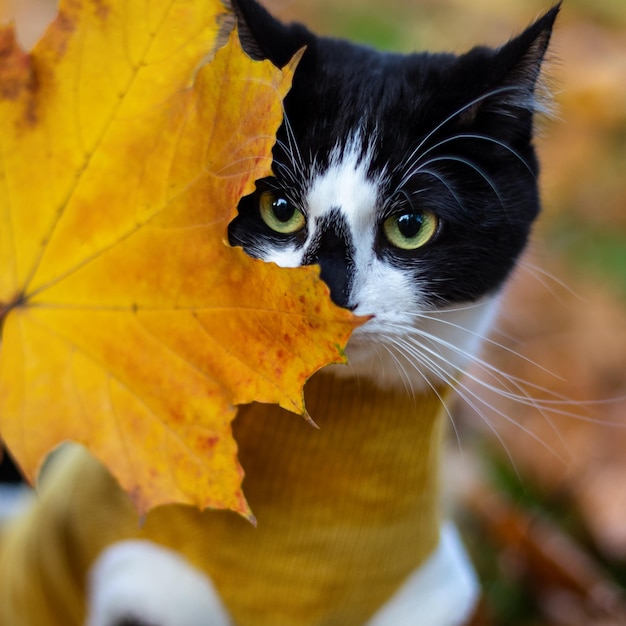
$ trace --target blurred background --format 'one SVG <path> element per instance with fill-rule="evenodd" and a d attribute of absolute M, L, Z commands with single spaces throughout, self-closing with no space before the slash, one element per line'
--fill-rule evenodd
<path fill-rule="evenodd" d="M 481 401 L 457 402 L 450 440 L 448 467 L 455 512 L 480 572 L 485 591 L 482 624 L 514 626 L 611 626 L 626 623 L 626 0 L 566 0 L 553 38 L 546 76 L 556 104 L 554 116 L 540 121 L 538 143 L 543 167 L 541 180 L 544 208 L 531 248 L 508 288 L 493 345 L 486 346 L 485 357 L 505 374 L 495 379 L 478 370 L 472 375 L 504 391 L 499 394 L 468 378 L 466 394 L 479 393 Z M 499 46 L 551 6 L 548 0 L 385 0 L 384 7 L 380 0 L 265 0 L 266 6 L 283 19 L 303 21 L 319 33 L 341 36 L 395 51 L 432 50 L 462 52 L 478 43 Z M 17 17 L 23 45 L 30 47 L 55 12 L 52 0 L 0 0 L 0 15 Z"/>

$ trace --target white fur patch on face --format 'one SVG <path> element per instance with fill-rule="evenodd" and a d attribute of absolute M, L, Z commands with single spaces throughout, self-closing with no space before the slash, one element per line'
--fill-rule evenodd
<path fill-rule="evenodd" d="M 266 261 L 271 261 L 282 267 L 299 267 L 309 248 L 317 236 L 316 226 L 319 219 L 334 210 L 339 210 L 345 217 L 357 253 L 356 264 L 365 259 L 360 258 L 364 250 L 371 250 L 373 243 L 378 187 L 367 176 L 368 154 L 363 154 L 361 143 L 358 137 L 349 142 L 347 146 L 335 148 L 329 158 L 329 165 L 324 171 L 313 174 L 308 186 L 308 191 L 305 195 L 303 209 L 307 219 L 308 231 L 307 240 L 300 249 L 293 246 L 268 246 L 260 256 Z"/>
<path fill-rule="evenodd" d="M 205 575 L 190 564 L 179 554 L 148 541 L 125 541 L 111 545 L 97 560 L 89 574 L 89 613 L 86 626 L 110 626 L 124 618 L 135 618 L 138 622 L 158 626 L 230 626 L 230 619 L 210 580 Z"/>
<path fill-rule="evenodd" d="M 421 310 L 417 304 L 412 307 L 397 303 L 397 308 L 387 302 L 381 302 L 375 317 L 353 333 L 346 350 L 348 365 L 333 365 L 326 368 L 343 377 L 368 378 L 382 388 L 403 388 L 417 392 L 431 386 L 439 387 L 443 383 L 449 384 L 476 359 L 481 345 L 489 333 L 498 307 L 499 298 L 495 296 L 486 298 L 480 302 L 454 306 L 437 311 Z M 366 313 L 357 307 L 356 314 Z"/>
<path fill-rule="evenodd" d="M 310 189 L 306 196 L 307 213 L 310 220 L 314 221 L 337 208 L 345 217 L 356 246 L 357 251 L 367 246 L 372 247 L 376 220 L 376 212 L 379 189 L 376 183 L 368 178 L 367 172 L 372 150 L 364 152 L 360 140 L 357 136 L 344 149 L 336 148 L 330 156 L 328 169 L 312 179 Z"/>

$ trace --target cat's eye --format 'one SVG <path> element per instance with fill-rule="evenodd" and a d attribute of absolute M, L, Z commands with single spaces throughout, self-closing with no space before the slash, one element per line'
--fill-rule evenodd
<path fill-rule="evenodd" d="M 383 231 L 388 241 L 394 246 L 403 250 L 414 250 L 421 247 L 431 240 L 437 231 L 438 225 L 438 220 L 436 216 L 429 212 L 416 212 L 410 211 L 408 212 L 398 213 L 386 219 L 383 224 Z"/>
<path fill-rule="evenodd" d="M 263 191 L 259 197 L 259 209 L 261 217 L 267 226 L 276 232 L 283 234 L 290 234 L 295 233 L 301 230 L 305 227 L 305 218 L 302 212 L 287 199 L 271 191 Z"/>

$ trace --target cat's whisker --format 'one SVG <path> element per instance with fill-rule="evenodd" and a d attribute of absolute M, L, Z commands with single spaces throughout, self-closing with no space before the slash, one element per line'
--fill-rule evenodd
<path fill-rule="evenodd" d="M 525 256 L 518 261 L 518 265 L 525 270 L 557 300 L 563 304 L 562 300 L 555 291 L 554 287 L 549 284 L 552 283 L 566 292 L 566 293 L 584 303 L 584 298 L 570 287 L 566 282 L 547 270 L 529 261 Z"/>
<path fill-rule="evenodd" d="M 380 346 L 384 347 L 396 366 L 396 371 L 399 373 L 405 392 L 413 396 L 414 394 L 414 389 L 413 380 L 407 370 L 405 365 L 398 358 L 393 351 L 389 350 L 387 343 L 379 340 L 375 343 Z M 425 378 L 426 382 L 428 382 Z"/>
<path fill-rule="evenodd" d="M 469 111 L 486 100 L 509 92 L 519 92 L 520 88 L 514 85 L 512 85 L 490 90 L 467 103 L 457 109 L 436 126 L 418 143 L 416 147 L 408 156 L 405 162 L 407 168 L 412 168 L 415 162 L 414 159 L 419 159 L 423 148 L 437 133 L 460 116 Z"/>
<path fill-rule="evenodd" d="M 437 179 L 447 190 L 454 199 L 460 209 L 464 210 L 465 206 L 459 196 L 445 178 L 445 177 L 434 170 L 426 169 L 420 169 L 419 173 L 430 176 Z M 403 179 L 394 191 L 394 195 L 403 192 L 403 188 L 406 183 L 415 173 L 411 173 L 406 180 Z"/>
<path fill-rule="evenodd" d="M 433 308 L 433 312 L 436 311 L 437 315 L 453 315 L 462 312 L 470 311 L 485 306 L 481 300 L 474 302 L 469 302 L 450 305 L 440 309 Z M 429 315 L 425 312 L 412 313 L 411 314 L 419 317 Z M 438 318 L 434 318 L 432 319 L 438 320 Z"/>
<path fill-rule="evenodd" d="M 487 406 L 485 402 L 470 389 L 461 384 L 431 358 L 426 356 L 418 346 L 409 347 L 401 342 L 397 342 L 390 338 L 391 343 L 399 350 L 421 376 L 428 380 L 419 367 L 424 366 L 437 378 L 454 389 L 456 394 L 473 410 L 490 429 L 506 453 L 512 466 L 517 470 L 514 458 L 504 440 L 484 411 L 476 404 L 476 400 Z M 461 444 L 460 436 L 453 415 L 448 406 L 444 405 L 459 444 Z M 429 385 L 433 388 L 433 384 L 429 380 Z"/>
<path fill-rule="evenodd" d="M 436 348 L 443 348 L 456 354 L 488 375 L 498 383 L 502 383 L 502 388 L 489 383 L 468 372 L 467 377 L 492 391 L 511 399 L 519 400 L 525 397 L 509 389 L 506 385 L 509 384 L 518 389 L 519 393 L 524 393 L 518 381 L 484 361 L 471 352 L 462 349 L 449 342 L 444 341 L 435 335 L 422 331 L 418 331 L 404 339 L 410 345 L 418 346 L 421 351 L 425 351 L 439 359 L 451 368 L 452 373 L 459 369 L 458 364 L 444 357 Z M 422 343 L 425 338 L 433 347 L 429 348 Z"/>
<path fill-rule="evenodd" d="M 293 162 L 289 164 L 276 156 L 274 156 L 273 165 L 275 172 L 279 172 L 282 178 L 292 186 L 297 186 L 300 182 L 300 177 L 298 173 L 297 166 L 295 166 Z M 276 146 L 280 147 L 290 161 L 291 161 L 292 157 L 289 153 L 289 149 L 282 140 L 277 140 Z"/>
<path fill-rule="evenodd" d="M 499 396 L 528 407 L 538 412 L 546 421 L 559 439 L 562 439 L 561 434 L 556 428 L 547 413 L 564 416 L 578 418 L 582 416 L 560 408 L 567 403 L 566 399 L 560 398 L 542 402 L 527 392 L 527 387 L 537 387 L 517 377 L 505 373 L 473 354 L 467 352 L 448 342 L 443 341 L 440 337 L 421 331 L 416 331 L 404 340 L 417 348 L 423 356 L 425 352 L 438 359 L 454 371 L 456 364 L 435 349 L 438 345 L 448 350 L 454 351 L 470 362 L 486 375 L 493 379 L 494 383 L 490 383 L 475 374 L 470 370 L 466 372 L 465 377 L 485 389 Z M 425 338 L 433 345 L 434 349 L 427 348 L 420 340 Z"/>
<path fill-rule="evenodd" d="M 466 373 L 475 382 L 499 395 L 536 410 L 549 410 L 554 413 L 572 417 L 578 417 L 578 415 L 557 408 L 571 404 L 568 399 L 545 388 L 502 371 L 472 352 L 467 351 L 437 335 L 412 327 L 401 326 L 397 329 L 402 331 L 413 340 L 417 337 L 428 340 L 433 346 L 443 348 L 460 356 L 462 360 L 467 361 L 492 378 L 504 387 L 492 385 L 472 374 L 472 371 Z M 510 350 L 511 354 L 532 364 L 543 371 L 551 373 L 515 351 Z M 528 389 L 550 396 L 541 400 L 528 393 Z M 434 351 L 439 357 L 444 358 L 440 354 Z M 491 341 L 487 337 L 485 341 Z"/>
<path fill-rule="evenodd" d="M 449 320 L 443 319 L 438 316 L 428 314 L 423 312 L 413 314 L 416 321 L 425 320 L 439 324 L 445 325 L 454 329 L 462 332 L 478 340 L 482 346 L 486 344 L 508 353 L 526 363 L 551 376 L 556 380 L 563 381 L 563 378 L 540 364 L 503 343 L 499 342 L 493 337 Z M 451 310 L 442 310 L 438 315 L 442 313 L 465 310 L 462 308 Z M 544 388 L 539 391 L 547 391 Z"/>
<path fill-rule="evenodd" d="M 387 363 L 384 355 L 388 353 L 388 346 L 378 338 L 375 338 L 371 343 L 380 366 L 379 370 L 383 375 L 387 375 L 386 369 Z M 395 371 L 401 371 L 401 376 L 406 373 L 406 371 L 400 362 L 394 359 Z M 404 389 L 408 389 L 407 388 L 403 380 Z M 413 389 L 412 382 L 410 388 Z"/>
<path fill-rule="evenodd" d="M 433 157 L 425 162 L 423 166 L 429 166 L 434 163 L 447 161 L 456 162 L 463 164 L 475 171 L 489 186 L 496 196 L 501 207 L 505 210 L 506 206 L 496 185 L 488 174 L 481 168 L 470 160 L 463 157 L 447 155 L 447 156 Z M 415 171 L 415 173 L 419 173 L 421 165 Z"/>
<path fill-rule="evenodd" d="M 483 341 L 489 342 L 498 347 L 508 351 L 515 356 L 550 374 L 550 372 L 526 357 L 473 330 L 464 327 L 448 320 L 442 320 L 426 314 L 414 315 L 417 325 L 387 323 L 387 330 L 384 334 L 388 341 L 402 336 L 406 342 L 410 340 L 422 350 L 427 350 L 438 358 L 444 358 L 438 348 L 459 356 L 458 362 L 450 363 L 450 369 L 454 372 L 466 366 L 462 363 L 470 363 L 492 379 L 492 384 L 470 373 L 475 382 L 499 395 L 537 410 L 549 410 L 554 413 L 559 412 L 572 417 L 580 416 L 566 411 L 561 408 L 572 403 L 568 399 L 544 388 L 502 371 L 480 357 L 473 351 L 465 350 L 455 343 L 444 340 L 445 332 L 440 336 L 416 327 L 420 320 L 434 322 L 467 334 L 476 343 Z M 529 390 L 543 394 L 544 398 L 541 402 L 530 394 Z M 423 345 L 424 340 L 434 347 L 430 348 Z"/>
<path fill-rule="evenodd" d="M 289 143 L 289 153 L 292 158 L 292 163 L 302 171 L 304 170 L 305 164 L 292 126 L 288 115 L 285 109 L 283 107 L 283 123 L 285 126 Z"/>
<path fill-rule="evenodd" d="M 407 189 L 399 188 L 393 192 L 392 200 L 389 205 L 389 212 L 393 213 L 396 211 L 400 212 L 408 206 L 416 212 L 419 212 L 419 202 L 416 202 L 416 197 L 429 192 L 429 188 L 423 188 L 409 192 Z"/>
<path fill-rule="evenodd" d="M 450 362 L 440 353 L 423 345 L 422 339 L 426 339 L 435 347 L 439 345 L 445 349 L 456 353 L 493 379 L 495 383 L 490 383 L 473 373 L 471 368 L 464 367 L 465 377 L 482 388 L 519 405 L 529 408 L 540 414 L 563 444 L 562 436 L 549 415 L 573 419 L 580 422 L 614 427 L 618 426 L 613 421 L 600 419 L 586 415 L 580 411 L 574 412 L 565 408 L 572 405 L 573 400 L 544 387 L 502 371 L 476 355 L 465 351 L 437 336 L 411 326 L 400 325 L 396 327 L 396 332 L 402 332 L 406 341 L 417 347 L 423 358 L 425 349 L 433 356 L 454 367 L 454 363 Z M 611 401 L 591 402 L 575 401 L 576 406 L 581 408 L 609 404 Z M 550 372 L 518 352 L 508 349 L 510 353 L 532 364 L 542 371 Z M 494 342 L 495 345 L 506 350 L 506 347 Z M 479 401 L 482 400 L 472 391 Z M 434 317 L 432 321 L 441 321 Z M 440 367 L 439 374 L 443 371 Z"/>
<path fill-rule="evenodd" d="M 419 159 L 415 162 L 415 166 L 419 166 L 420 159 L 425 157 L 429 154 L 442 147 L 456 141 L 469 139 L 491 143 L 502 148 L 516 158 L 528 171 L 531 176 L 536 180 L 536 175 L 525 158 L 523 158 L 519 152 L 506 143 L 495 138 L 487 135 L 476 133 L 458 133 L 436 143 L 420 154 Z"/>
<path fill-rule="evenodd" d="M 477 394 L 473 389 L 463 382 L 463 378 L 468 379 L 497 394 L 517 402 L 521 401 L 528 406 L 539 411 L 564 446 L 561 434 L 542 409 L 536 405 L 530 397 L 513 393 L 490 384 L 466 371 L 464 377 L 458 378 L 448 371 L 448 367 L 455 373 L 455 364 L 434 349 L 429 348 L 422 343 L 409 341 L 405 338 L 398 340 L 389 338 L 395 346 L 404 351 L 409 361 L 415 360 L 415 363 L 425 365 L 445 383 L 453 387 L 462 399 L 467 402 L 483 419 L 485 414 L 475 405 L 476 401 L 486 409 L 497 415 L 518 428 L 530 437 L 539 443 L 558 458 L 564 460 L 553 447 L 532 431 L 508 416 L 503 410 L 498 408 L 484 397 Z"/>
<path fill-rule="evenodd" d="M 283 164 L 288 174 L 288 179 L 295 187 L 301 182 L 301 173 L 307 170 L 292 126 L 287 113 L 283 107 L 283 123 L 286 133 L 287 143 L 277 137 L 277 144 L 283 151 L 286 155 L 290 163 L 290 167 Z M 275 165 L 278 160 L 275 154 Z"/>
<path fill-rule="evenodd" d="M 425 385 L 431 389 L 439 399 L 452 426 L 461 454 L 462 452 L 461 439 L 454 418 L 453 414 L 444 398 L 442 397 L 441 392 L 425 373 L 421 371 L 415 362 L 408 358 L 403 347 L 402 343 L 392 336 L 386 336 L 387 342 L 380 342 L 386 348 L 387 352 L 399 369 L 403 371 L 404 375 L 408 377 L 412 380 L 407 371 L 405 366 L 394 352 L 394 348 L 399 352 L 412 368 L 421 378 Z M 433 362 L 431 367 L 436 368 L 436 364 Z M 411 385 L 411 395 L 414 395 L 412 389 Z M 436 373 L 434 369 L 430 369 L 434 373 Z"/>

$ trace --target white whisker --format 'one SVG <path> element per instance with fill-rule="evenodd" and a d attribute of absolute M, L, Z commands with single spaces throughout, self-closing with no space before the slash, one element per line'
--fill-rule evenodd
<path fill-rule="evenodd" d="M 518 261 L 518 265 L 523 269 L 527 271 L 530 276 L 546 289 L 549 294 L 562 304 L 564 304 L 562 298 L 560 298 L 553 287 L 549 284 L 552 283 L 562 289 L 571 296 L 582 302 L 586 301 L 582 295 L 573 290 L 565 281 L 543 268 L 529 261 L 525 256 Z"/>
<path fill-rule="evenodd" d="M 447 161 L 456 162 L 463 164 L 470 168 L 480 175 L 491 188 L 497 198 L 500 205 L 504 210 L 506 206 L 495 184 L 484 170 L 470 160 L 459 156 L 442 156 L 440 157 L 434 157 L 427 160 L 424 164 L 424 166 L 428 166 L 434 163 Z"/>
<path fill-rule="evenodd" d="M 445 361 L 454 368 L 458 370 L 458 365 L 445 358 L 441 353 L 437 352 L 436 347 L 441 347 L 463 358 L 496 382 L 491 384 L 472 373 L 471 369 L 463 368 L 466 377 L 490 391 L 515 402 L 534 409 L 540 412 L 548 410 L 552 413 L 570 417 L 583 417 L 559 408 L 570 403 L 568 399 L 545 388 L 515 376 L 503 372 L 477 355 L 466 351 L 437 335 L 412 327 L 407 328 L 403 326 L 396 330 L 403 330 L 410 336 L 404 341 L 416 342 L 421 339 L 427 339 L 434 348 L 428 350 L 439 358 Z M 514 351 L 510 350 L 512 354 L 524 360 L 549 374 L 550 372 Z M 548 398 L 539 399 L 529 393 L 527 389 L 547 395 Z M 421 349 L 427 349 L 421 342 Z"/>
<path fill-rule="evenodd" d="M 487 424 L 506 452 L 512 465 L 515 466 L 514 460 L 506 444 L 489 419 L 474 401 L 474 398 L 486 406 L 489 406 L 470 389 L 464 386 L 459 384 L 457 380 L 449 376 L 447 372 L 432 359 L 424 355 L 424 353 L 415 347 L 409 347 L 399 342 L 390 341 L 395 345 L 395 347 L 404 353 L 405 357 L 412 363 L 418 372 L 428 380 L 417 365 L 424 365 L 439 379 L 454 389 L 455 393 Z M 446 410 L 460 446 L 460 437 L 452 414 L 446 406 Z M 498 412 L 495 408 L 493 412 Z"/>
<path fill-rule="evenodd" d="M 420 376 L 424 382 L 435 394 L 439 398 L 453 429 L 461 454 L 463 453 L 460 435 L 451 410 L 434 383 L 420 369 L 415 367 L 415 362 L 409 357 L 412 355 L 407 355 L 401 342 L 391 336 L 386 336 L 387 342 L 383 344 L 391 357 L 405 373 L 408 377 L 405 367 L 394 353 L 394 348 L 399 351 L 413 368 Z M 433 361 L 432 366 L 436 368 L 436 364 Z"/>
<path fill-rule="evenodd" d="M 560 381 L 564 381 L 564 379 L 555 373 L 540 364 L 503 343 L 497 341 L 491 336 L 483 334 L 454 322 L 440 318 L 440 317 L 421 312 L 415 314 L 415 318 L 434 322 L 440 324 L 446 325 L 456 330 L 463 332 L 480 341 L 481 344 L 491 346 L 508 353 L 543 372 Z M 549 392 L 545 389 L 537 389 L 540 391 Z M 449 311 L 445 310 L 438 313 L 441 314 Z M 451 344 L 449 344 L 450 349 L 455 347 Z M 462 309 L 452 309 L 457 311 Z"/>
<path fill-rule="evenodd" d="M 465 208 L 463 203 L 459 196 L 442 174 L 439 173 L 434 170 L 423 168 L 419 168 L 419 171 L 409 172 L 396 188 L 393 195 L 400 193 L 406 193 L 402 188 L 410 178 L 417 173 L 435 178 L 441 182 L 456 202 L 460 209 L 464 210 Z"/>
<path fill-rule="evenodd" d="M 387 337 L 395 346 L 403 351 L 409 360 L 415 359 L 415 362 L 425 365 L 446 383 L 453 387 L 467 403 L 469 397 L 473 398 L 486 408 L 518 428 L 543 446 L 562 460 L 555 450 L 534 433 L 508 416 L 500 409 L 474 391 L 466 384 L 462 382 L 463 378 L 473 381 L 489 391 L 539 410 L 535 402 L 520 389 L 520 395 L 486 382 L 466 370 L 462 378 L 457 378 L 454 373 L 449 372 L 448 368 L 455 372 L 453 363 L 435 349 L 426 347 L 422 342 L 418 343 L 404 339 Z M 551 420 L 540 410 L 541 414 L 554 431 L 563 444 L 562 438 Z M 478 409 L 472 400 L 471 406 L 483 418 L 485 414 Z M 439 338 L 430 336 L 429 338 L 439 343 Z M 496 371 L 492 369 L 492 374 Z"/>
<path fill-rule="evenodd" d="M 428 141 L 436 135 L 441 130 L 464 113 L 488 99 L 495 96 L 502 95 L 503 93 L 519 91 L 519 88 L 514 86 L 507 86 L 491 90 L 472 100 L 456 110 L 437 125 L 420 141 L 414 150 L 410 153 L 405 162 L 407 168 L 413 169 L 415 160 L 420 158 L 422 149 L 427 145 Z"/>
<path fill-rule="evenodd" d="M 424 157 L 428 154 L 445 145 L 460 140 L 467 139 L 471 139 L 479 141 L 484 141 L 498 146 L 509 152 L 513 156 L 522 164 L 536 181 L 536 174 L 525 159 L 517 151 L 507 144 L 491 136 L 475 133 L 459 133 L 442 140 L 430 147 L 421 154 L 420 158 Z M 419 166 L 419 159 L 416 164 Z"/>

